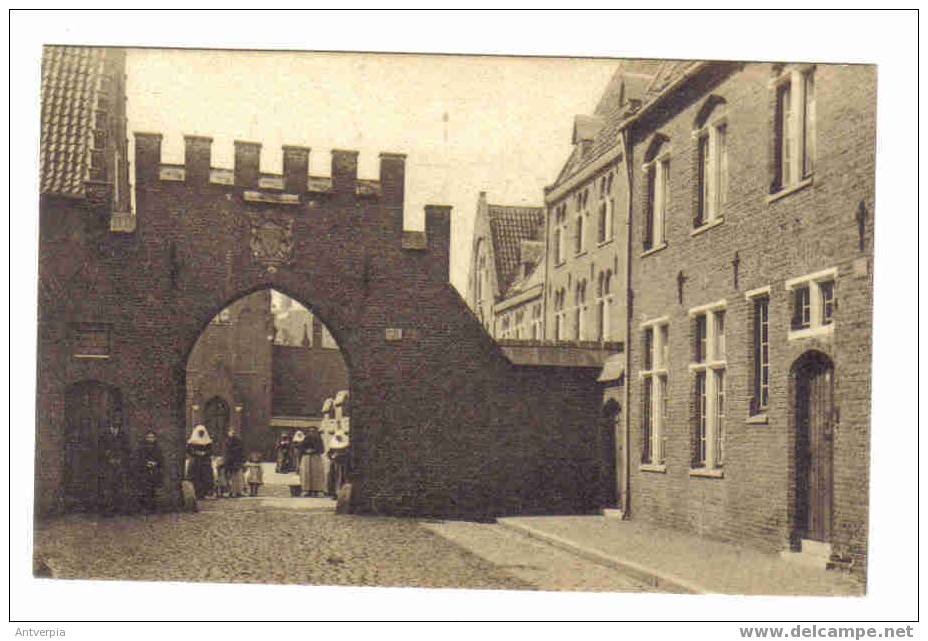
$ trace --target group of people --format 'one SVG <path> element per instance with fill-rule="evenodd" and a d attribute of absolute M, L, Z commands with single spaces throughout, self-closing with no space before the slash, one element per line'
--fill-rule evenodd
<path fill-rule="evenodd" d="M 99 437 L 97 467 L 98 511 L 105 516 L 131 512 L 137 508 L 149 513 L 157 510 L 157 493 L 163 484 L 164 472 L 164 457 L 154 432 L 148 431 L 136 452 L 131 451 L 128 436 L 120 424 L 114 422 L 102 430 Z"/>
<path fill-rule="evenodd" d="M 306 432 L 296 431 L 292 437 L 288 434 L 282 434 L 276 446 L 276 472 L 283 474 L 297 473 L 299 480 L 299 485 L 291 485 L 291 493 L 295 496 L 336 496 L 339 490 L 348 480 L 350 469 L 350 443 L 346 434 L 339 432 L 333 435 L 326 448 L 321 434 L 317 428 L 309 428 Z"/>
<path fill-rule="evenodd" d="M 250 496 L 257 496 L 260 487 L 263 483 L 263 474 L 261 466 L 261 456 L 259 452 L 252 452 L 246 461 L 244 445 L 234 428 L 229 430 L 221 453 L 214 453 L 213 442 L 205 425 L 197 425 L 187 442 L 186 453 L 185 479 L 192 482 L 196 498 L 202 500 L 205 496 L 238 498 L 243 496 L 246 488 Z"/>

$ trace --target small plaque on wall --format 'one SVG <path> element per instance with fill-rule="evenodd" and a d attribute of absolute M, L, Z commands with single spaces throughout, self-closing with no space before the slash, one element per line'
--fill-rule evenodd
<path fill-rule="evenodd" d="M 388 341 L 398 341 L 402 340 L 403 336 L 403 328 L 386 328 L 385 333 L 385 339 Z"/>
<path fill-rule="evenodd" d="M 109 358 L 111 350 L 111 333 L 109 325 L 93 323 L 78 323 L 72 325 L 72 355 L 76 358 Z"/>

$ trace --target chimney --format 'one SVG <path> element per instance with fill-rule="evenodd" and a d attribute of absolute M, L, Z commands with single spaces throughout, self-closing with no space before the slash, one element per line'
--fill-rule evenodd
<path fill-rule="evenodd" d="M 341 196 L 354 196 L 356 191 L 357 179 L 357 170 L 358 152 L 351 150 L 344 150 L 332 149 L 332 167 L 331 171 L 332 183 L 332 190 L 336 197 Z"/>

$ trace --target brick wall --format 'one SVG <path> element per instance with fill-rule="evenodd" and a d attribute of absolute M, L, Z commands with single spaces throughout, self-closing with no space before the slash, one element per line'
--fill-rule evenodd
<path fill-rule="evenodd" d="M 294 205 L 276 189 L 256 190 L 259 145 L 237 144 L 233 185 L 211 180 L 210 139 L 188 138 L 184 166 L 168 167 L 162 180 L 161 135 L 141 134 L 135 140 L 137 227 L 133 233 L 111 234 L 103 215 L 44 199 L 41 210 L 39 330 L 37 428 L 37 513 L 47 513 L 60 507 L 64 389 L 81 380 L 101 380 L 122 389 L 127 423 L 134 444 L 148 427 L 158 430 L 166 456 L 170 488 L 175 488 L 182 466 L 186 431 L 185 368 L 190 351 L 209 320 L 232 301 L 257 290 L 273 288 L 308 306 L 330 329 L 341 348 L 351 375 L 353 457 L 358 474 L 354 499 L 359 511 L 477 516 L 519 511 L 580 510 L 591 507 L 588 491 L 579 483 L 587 459 L 584 432 L 596 426 L 595 375 L 515 368 L 505 358 L 447 280 L 451 209 L 428 206 L 424 242 L 403 232 L 403 157 L 382 155 L 380 181 L 357 181 L 356 153 L 333 151 L 331 179 L 305 180 L 305 150 L 296 148 L 285 154 L 284 181 Z M 92 320 L 109 323 L 113 337 L 110 358 L 86 361 L 73 358 L 69 322 Z M 265 249 L 252 227 L 270 221 L 292 228 L 292 260 L 269 266 L 254 257 Z M 244 199 L 249 191 L 260 191 L 260 199 L 285 202 L 252 202 Z"/>
<path fill-rule="evenodd" d="M 272 407 L 275 415 L 306 416 L 321 416 L 322 406 L 327 398 L 334 397 L 337 392 L 348 388 L 348 370 L 338 349 L 324 349 L 315 344 L 312 348 L 280 345 L 275 345 L 273 349 L 272 384 Z"/>
<path fill-rule="evenodd" d="M 790 371 L 797 358 L 811 350 L 821 350 L 835 366 L 835 402 L 840 418 L 834 441 L 834 505 L 832 542 L 836 551 L 854 558 L 857 572 L 866 571 L 868 483 L 875 129 L 875 68 L 863 66 L 818 65 L 815 71 L 815 166 L 812 184 L 775 200 L 771 199 L 774 69 L 770 64 L 712 65 L 634 126 L 634 194 L 631 335 L 626 345 L 630 351 L 631 507 L 635 517 L 721 539 L 745 542 L 770 550 L 785 550 L 790 536 L 795 437 Z M 693 379 L 687 367 L 692 359 L 692 320 L 686 313 L 691 307 L 726 300 L 727 379 L 724 478 L 690 477 Z M 669 317 L 670 353 L 666 473 L 639 470 L 642 448 L 641 384 L 636 374 L 643 368 L 641 322 L 664 316 Z M 723 223 L 693 236 L 697 176 L 694 130 L 697 114 L 710 94 L 726 100 L 729 179 Z M 784 281 L 828 268 L 837 268 L 834 335 L 828 339 L 789 340 L 791 302 Z M 641 167 L 645 150 L 656 133 L 669 138 L 671 171 L 666 248 L 644 255 L 642 249 L 646 182 Z M 751 305 L 744 292 L 769 285 L 770 399 L 766 422 L 749 422 L 753 374 Z M 856 216 L 861 202 L 867 214 L 861 249 Z M 682 304 L 678 299 L 678 273 L 685 277 Z M 739 260 L 737 284 L 733 264 L 736 254 Z"/>

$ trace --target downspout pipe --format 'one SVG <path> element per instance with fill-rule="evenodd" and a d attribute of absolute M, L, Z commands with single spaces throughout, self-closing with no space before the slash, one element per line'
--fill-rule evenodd
<path fill-rule="evenodd" d="M 626 213 L 625 217 L 626 233 L 626 248 L 625 291 L 626 296 L 625 315 L 626 326 L 624 352 L 624 370 L 625 374 L 623 424 L 623 455 L 624 459 L 622 484 L 622 519 L 628 519 L 631 515 L 630 482 L 631 455 L 630 450 L 630 419 L 631 383 L 630 356 L 632 341 L 632 308 L 633 304 L 632 281 L 632 242 L 633 182 L 631 149 L 627 127 L 623 127 L 619 132 L 626 171 Z"/>

